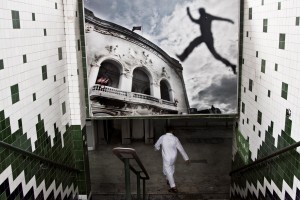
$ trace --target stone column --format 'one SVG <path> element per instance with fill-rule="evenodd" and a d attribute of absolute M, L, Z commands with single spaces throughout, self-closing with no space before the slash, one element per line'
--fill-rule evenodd
<path fill-rule="evenodd" d="M 88 79 L 88 86 L 89 88 L 93 86 L 94 85 L 95 85 L 97 78 L 100 66 L 99 66 L 95 64 L 95 65 L 92 66 L 90 70 L 90 73 Z"/>
<path fill-rule="evenodd" d="M 132 78 L 134 78 L 130 75 L 129 75 L 122 73 L 120 76 L 120 78 L 119 89 L 125 91 L 131 92 L 132 86 Z"/>
<path fill-rule="evenodd" d="M 95 135 L 94 126 L 93 126 L 91 121 L 87 121 L 86 124 L 87 138 L 87 142 L 88 150 L 94 150 L 95 148 Z"/>
<path fill-rule="evenodd" d="M 154 83 L 151 83 L 151 87 L 153 96 L 159 99 L 161 99 L 160 87 L 161 86 Z"/>
<path fill-rule="evenodd" d="M 172 102 L 174 102 L 174 90 L 173 89 L 169 89 L 169 94 L 171 103 Z"/>
<path fill-rule="evenodd" d="M 132 124 L 132 138 L 137 139 L 142 139 L 144 136 L 144 121 L 141 119 L 133 119 L 132 122 L 133 126 Z"/>
<path fill-rule="evenodd" d="M 105 144 L 107 143 L 105 139 L 104 134 L 106 134 L 105 131 L 104 125 L 104 121 L 102 120 L 96 120 L 98 121 L 94 121 L 93 123 L 95 127 L 94 131 L 95 130 L 96 130 L 95 134 L 97 138 L 97 142 L 100 144 Z"/>
<path fill-rule="evenodd" d="M 121 124 L 122 138 L 122 144 L 129 144 L 131 143 L 130 128 L 130 120 L 126 119 L 128 120 L 122 120 Z"/>
<path fill-rule="evenodd" d="M 153 144 L 154 142 L 154 136 L 153 121 L 150 119 L 146 119 L 145 121 L 144 119 L 145 133 L 145 144 Z"/>

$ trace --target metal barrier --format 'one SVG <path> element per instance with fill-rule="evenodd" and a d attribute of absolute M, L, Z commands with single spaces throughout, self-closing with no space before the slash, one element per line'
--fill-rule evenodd
<path fill-rule="evenodd" d="M 124 148 L 118 147 L 113 149 L 113 153 L 124 163 L 125 175 L 125 180 L 126 196 L 126 200 L 131 200 L 131 196 L 130 177 L 130 170 L 136 174 L 137 178 L 137 200 L 141 200 L 141 196 L 140 179 L 144 180 L 143 181 L 143 200 L 145 200 L 145 194 L 146 196 L 145 189 L 146 191 L 145 185 L 145 181 L 150 179 L 148 174 L 136 153 L 135 149 L 129 148 Z M 134 168 L 134 167 L 130 161 L 130 160 L 134 160 L 138 165 L 139 169 Z M 140 175 L 143 174 L 143 176 Z"/>
<path fill-rule="evenodd" d="M 252 167 L 269 160 L 284 153 L 296 148 L 300 146 L 300 141 L 297 142 L 287 147 L 281 149 L 269 155 L 255 161 L 254 162 L 239 168 L 232 171 L 231 171 L 229 175 L 231 176 L 236 173 L 242 172 L 248 170 Z"/>
<path fill-rule="evenodd" d="M 57 168 L 61 168 L 65 170 L 72 171 L 73 171 L 79 174 L 80 170 L 63 164 L 53 161 L 47 158 L 45 158 L 33 153 L 22 149 L 18 147 L 16 147 L 10 144 L 0 141 L 0 147 L 3 147 L 19 153 L 23 155 L 24 156 L 32 158 L 37 160 L 48 165 L 51 165 Z"/>

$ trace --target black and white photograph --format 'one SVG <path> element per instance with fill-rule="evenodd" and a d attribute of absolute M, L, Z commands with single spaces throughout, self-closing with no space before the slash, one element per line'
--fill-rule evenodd
<path fill-rule="evenodd" d="M 239 0 L 226 1 L 210 0 L 132 0 L 128 1 L 108 0 L 84 0 L 85 24 L 85 34 L 90 117 L 96 117 L 178 115 L 213 114 L 237 114 L 237 107 L 238 55 L 239 17 Z"/>

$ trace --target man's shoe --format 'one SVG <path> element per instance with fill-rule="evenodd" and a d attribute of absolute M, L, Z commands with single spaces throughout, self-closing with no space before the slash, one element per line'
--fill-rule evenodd
<path fill-rule="evenodd" d="M 172 187 L 174 188 L 170 188 L 168 191 L 172 193 L 178 193 L 178 191 L 176 187 Z"/>

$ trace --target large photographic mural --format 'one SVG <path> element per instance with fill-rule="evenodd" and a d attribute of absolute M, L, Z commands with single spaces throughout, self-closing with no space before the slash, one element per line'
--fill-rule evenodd
<path fill-rule="evenodd" d="M 134 0 L 128 1 L 106 0 L 85 0 L 85 31 L 90 109 L 90 115 L 95 117 L 120 116 L 178 115 L 189 114 L 230 114 L 237 113 L 238 34 L 239 4 L 238 0 L 223 1 L 213 0 L 167 0 L 163 1 L 153 0 Z"/>

